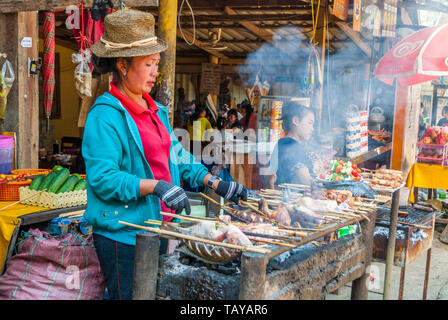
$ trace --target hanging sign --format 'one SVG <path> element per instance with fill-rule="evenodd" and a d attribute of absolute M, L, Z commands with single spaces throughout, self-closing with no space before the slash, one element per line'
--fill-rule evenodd
<path fill-rule="evenodd" d="M 377 37 L 389 37 L 394 38 L 396 35 L 396 29 L 398 5 L 398 0 L 354 0 L 353 11 L 353 30 L 371 34 Z"/>
<path fill-rule="evenodd" d="M 209 93 L 213 95 L 219 95 L 221 75 L 221 65 L 209 63 L 202 63 L 202 67 L 200 87 L 200 93 Z"/>
<path fill-rule="evenodd" d="M 23 37 L 21 41 L 21 46 L 24 48 L 31 48 L 32 46 L 32 37 Z"/>
<path fill-rule="evenodd" d="M 349 5 L 349 0 L 334 0 L 333 11 L 333 15 L 342 20 L 345 21 L 347 20 Z"/>

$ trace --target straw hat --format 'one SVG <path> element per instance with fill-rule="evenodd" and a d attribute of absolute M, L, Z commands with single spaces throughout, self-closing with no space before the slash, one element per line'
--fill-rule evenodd
<path fill-rule="evenodd" d="M 129 57 L 149 55 L 167 50 L 167 45 L 165 41 L 158 39 L 155 35 L 155 22 L 154 17 L 151 13 L 134 10 L 119 10 L 111 14 L 107 15 L 104 21 L 104 32 L 100 40 L 90 47 L 91 52 L 99 57 L 111 58 L 114 57 Z"/>

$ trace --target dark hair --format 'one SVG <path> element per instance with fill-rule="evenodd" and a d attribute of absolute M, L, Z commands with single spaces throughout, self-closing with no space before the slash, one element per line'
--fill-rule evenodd
<path fill-rule="evenodd" d="M 448 113 L 448 106 L 444 106 L 442 110 L 442 115 L 445 115 L 443 114 Z"/>
<path fill-rule="evenodd" d="M 249 123 L 251 114 L 252 114 L 253 110 L 253 108 L 247 100 L 245 100 L 241 103 L 241 107 L 245 109 L 246 113 L 245 118 L 245 126 L 247 127 Z"/>
<path fill-rule="evenodd" d="M 119 58 L 125 60 L 128 66 L 132 65 L 133 61 L 133 57 L 113 58 L 109 58 L 99 57 L 93 54 L 91 60 L 94 67 L 94 71 L 98 72 L 100 74 L 104 74 L 112 72 L 114 76 L 114 78 L 119 79 L 120 79 L 118 70 L 117 69 L 116 64 Z"/>
<path fill-rule="evenodd" d="M 197 120 L 202 112 L 205 111 L 206 111 L 206 107 L 203 105 L 197 105 L 196 104 L 194 113 L 190 116 L 189 121 L 192 126 L 193 122 Z"/>
<path fill-rule="evenodd" d="M 282 121 L 282 125 L 285 131 L 287 131 L 291 130 L 292 126 L 292 121 L 294 117 L 296 117 L 301 121 L 307 114 L 311 112 L 314 116 L 314 111 L 310 108 L 296 103 L 291 101 L 288 101 L 282 104 L 282 115 L 281 119 Z"/>
<path fill-rule="evenodd" d="M 233 115 L 237 117 L 238 119 L 238 115 L 237 110 L 233 109 L 230 109 L 227 113 L 227 117 L 230 117 L 228 116 Z"/>
<path fill-rule="evenodd" d="M 235 127 L 240 129 L 243 130 L 243 128 L 241 124 L 237 119 L 235 122 L 231 124 L 230 129 L 236 128 Z"/>

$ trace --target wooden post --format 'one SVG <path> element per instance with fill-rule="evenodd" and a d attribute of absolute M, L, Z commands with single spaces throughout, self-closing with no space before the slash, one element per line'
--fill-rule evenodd
<path fill-rule="evenodd" d="M 209 58 L 210 63 L 215 64 L 219 64 L 219 58 L 213 55 L 210 55 Z M 217 101 L 217 95 L 212 95 L 211 93 L 212 100 L 214 105 L 216 109 L 217 110 L 218 110 Z"/>
<path fill-rule="evenodd" d="M 267 256 L 258 253 L 248 252 L 243 252 L 241 260 L 241 268 L 240 285 L 239 300 L 260 300 L 264 299 L 264 294 L 266 278 Z"/>
<path fill-rule="evenodd" d="M 365 264 L 366 272 L 359 278 L 353 281 L 352 285 L 351 296 L 352 300 L 368 300 L 368 289 L 367 284 L 369 277 L 368 271 L 371 264 L 372 257 L 373 241 L 373 235 L 375 227 L 375 222 L 376 212 L 369 216 L 370 221 L 364 220 L 360 222 L 363 237 L 363 241 L 365 245 L 366 249 Z"/>
<path fill-rule="evenodd" d="M 393 193 L 392 198 L 390 217 L 389 233 L 388 237 L 386 258 L 384 286 L 383 300 L 390 300 L 391 286 L 392 274 L 394 262 L 395 247 L 396 241 L 396 233 L 398 216 L 399 200 L 400 194 L 400 190 L 398 190 Z"/>
<path fill-rule="evenodd" d="M 38 11 L 24 11 L 22 12 L 0 14 L 0 29 L 5 36 L 0 38 L 0 52 L 8 54 L 7 59 L 11 62 L 15 73 L 15 81 L 7 97 L 8 101 L 5 115 L 5 119 L 2 125 L 1 131 L 13 131 L 17 132 L 17 136 L 16 147 L 18 151 L 17 168 L 38 168 L 39 130 L 39 114 L 38 79 L 37 75 L 28 76 L 28 58 L 34 59 L 38 59 Z M 31 44 L 22 44 L 22 40 L 26 37 L 31 38 Z"/>
<path fill-rule="evenodd" d="M 319 125 L 318 130 L 319 135 L 323 128 L 322 117 L 324 105 L 324 83 L 325 83 L 324 79 L 325 71 L 324 73 L 325 68 L 326 54 L 326 47 L 328 20 L 328 11 L 326 6 L 320 10 L 324 11 L 318 15 L 317 27 L 320 32 L 316 37 L 319 44 L 321 46 L 320 77 L 322 79 L 322 83 L 320 87 L 319 93 L 318 112 L 317 116 Z M 329 111 L 327 105 L 327 113 Z M 328 127 L 329 124 L 325 125 Z"/>
<path fill-rule="evenodd" d="M 415 159 L 416 145 L 418 137 L 418 119 L 420 104 L 420 98 L 421 86 L 415 86 L 403 87 L 396 83 L 395 104 L 392 143 L 392 147 L 391 168 L 394 169 L 403 171 L 403 176 L 407 176 Z"/>
<path fill-rule="evenodd" d="M 137 233 L 136 238 L 135 255 L 133 283 L 133 300 L 155 300 L 156 295 L 158 271 L 159 253 L 159 238 L 158 234 L 144 231 L 144 232 Z"/>
<path fill-rule="evenodd" d="M 157 35 L 160 38 L 166 41 L 168 49 L 161 53 L 161 60 L 159 64 L 159 73 L 157 83 L 156 100 L 168 108 L 171 125 L 173 124 L 175 83 L 176 45 L 176 41 L 177 35 L 176 31 L 177 15 L 177 0 L 159 0 L 159 13 Z"/>

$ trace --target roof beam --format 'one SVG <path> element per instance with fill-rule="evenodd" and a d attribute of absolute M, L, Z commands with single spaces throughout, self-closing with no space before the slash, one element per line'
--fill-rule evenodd
<path fill-rule="evenodd" d="M 229 59 L 224 54 L 218 51 L 208 49 L 206 45 L 199 40 L 198 39 L 194 39 L 194 41 L 193 45 L 207 52 L 212 55 L 222 59 Z M 193 42 L 193 37 L 189 34 L 183 30 L 183 34 L 185 38 L 189 43 Z M 183 40 L 184 39 L 180 30 L 178 28 L 177 30 L 177 37 Z"/>
<path fill-rule="evenodd" d="M 294 14 L 238 14 L 233 11 L 232 15 L 195 15 L 194 20 L 198 22 L 223 22 L 230 21 L 228 22 L 243 21 L 258 21 L 256 22 L 263 21 L 307 21 L 312 20 L 312 16 L 310 13 Z M 192 22 L 192 17 L 189 13 L 181 17 L 182 21 Z"/>
<path fill-rule="evenodd" d="M 224 1 L 208 0 L 189 0 L 190 5 L 195 9 L 203 9 L 222 8 L 226 6 L 237 8 L 240 7 L 271 7 L 288 6 L 307 5 L 311 2 L 308 0 L 243 0 L 228 0 Z M 179 0 L 180 4 L 181 0 Z"/>
<path fill-rule="evenodd" d="M 240 24 L 263 40 L 273 43 L 273 39 L 272 34 L 269 33 L 260 28 L 253 23 L 243 20 L 238 22 Z M 231 15 L 237 15 L 237 14 L 234 10 L 227 6 L 224 9 L 226 14 Z"/>
<path fill-rule="evenodd" d="M 362 40 L 360 34 L 352 29 L 347 23 L 341 21 L 337 21 L 336 24 L 357 46 L 369 57 L 371 56 L 371 49 L 369 45 L 370 44 L 368 44 Z"/>

